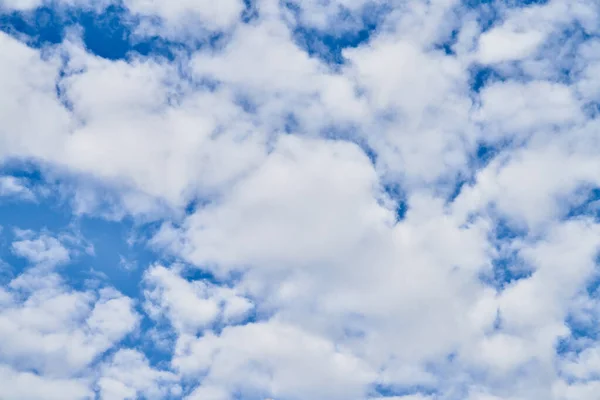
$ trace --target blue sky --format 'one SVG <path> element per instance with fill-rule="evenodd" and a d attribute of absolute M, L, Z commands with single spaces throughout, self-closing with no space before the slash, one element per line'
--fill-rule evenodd
<path fill-rule="evenodd" d="M 0 398 L 14 399 L 391 400 L 595 400 L 600 389 L 599 297 L 600 219 L 600 147 L 597 105 L 600 100 L 600 8 L 594 0 L 556 1 L 278 0 L 166 1 L 122 0 L 0 0 Z"/>

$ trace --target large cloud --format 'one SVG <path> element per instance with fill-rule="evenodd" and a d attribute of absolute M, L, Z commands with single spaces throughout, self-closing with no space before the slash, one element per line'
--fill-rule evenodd
<path fill-rule="evenodd" d="M 16 238 L 6 248 L 28 264 L 0 290 L 0 398 L 55 398 L 62 389 L 75 399 L 93 398 L 291 399 L 467 399 L 472 400 L 593 399 L 599 384 L 597 257 L 600 246 L 597 193 L 600 182 L 598 111 L 600 46 L 588 36 L 598 30 L 598 8 L 592 1 L 550 2 L 520 7 L 497 4 L 469 8 L 456 1 L 207 2 L 127 0 L 122 9 L 136 33 L 179 42 L 174 59 L 131 54 L 124 60 L 108 60 L 92 54 L 75 31 L 56 46 L 34 49 L 6 33 L 0 33 L 0 163 L 29 162 L 41 167 L 44 184 L 71 202 L 74 213 L 131 220 L 137 228 L 149 220 L 161 227 L 150 234 L 154 260 L 137 275 L 138 302 L 108 286 L 74 286 L 66 272 L 86 243 L 82 238 L 15 230 Z M 326 63 L 297 37 L 302 34 L 333 38 L 361 30 L 371 16 L 381 23 L 359 46 L 341 49 L 341 65 Z M 28 179 L 5 172 L 0 179 L 0 198 L 42 201 Z M 41 2 L 4 2 L 6 8 L 33 9 Z M 193 47 L 217 31 L 222 33 L 214 44 Z M 247 6 L 258 14 L 243 23 Z M 60 2 L 74 8 L 84 2 Z"/>

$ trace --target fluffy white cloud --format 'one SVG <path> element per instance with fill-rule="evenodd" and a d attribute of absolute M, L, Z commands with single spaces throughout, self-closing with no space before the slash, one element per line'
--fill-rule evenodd
<path fill-rule="evenodd" d="M 161 18 L 166 26 L 168 32 L 176 32 L 182 29 L 182 26 L 188 26 L 192 32 L 203 28 L 209 30 L 220 30 L 229 28 L 239 19 L 244 8 L 244 4 L 242 0 L 224 0 L 216 2 L 209 0 L 180 0 L 168 1 L 138 0 L 125 0 L 124 4 L 132 13 L 150 17 L 157 17 Z"/>
<path fill-rule="evenodd" d="M 133 300 L 110 288 L 104 288 L 97 291 L 80 291 L 70 288 L 62 277 L 51 271 L 54 265 L 70 261 L 68 250 L 55 238 L 44 234 L 33 240 L 23 239 L 34 234 L 29 231 L 19 232 L 20 239 L 12 243 L 13 251 L 28 259 L 33 264 L 0 289 L 0 397 L 15 399 L 90 399 L 94 397 L 91 385 L 95 379 L 89 368 L 108 350 L 117 344 L 138 326 L 139 317 L 134 308 Z M 108 367 L 102 381 L 109 380 L 115 369 L 122 365 L 122 357 L 115 356 L 114 365 Z M 153 391 L 149 384 L 141 384 L 141 390 Z"/>
<path fill-rule="evenodd" d="M 117 343 L 136 327 L 138 318 L 132 307 L 132 301 L 113 290 L 104 289 L 98 294 L 87 292 L 77 292 L 63 286 L 57 276 L 32 276 L 34 272 L 17 277 L 11 284 L 15 289 L 7 292 L 0 316 L 0 335 L 2 342 L 0 349 L 0 357 L 3 361 L 27 370 L 33 369 L 51 377 L 67 377 L 84 369 L 98 356 Z"/>
<path fill-rule="evenodd" d="M 6 365 L 0 364 L 0 395 L 4 398 L 18 400 L 72 400 L 93 399 L 93 393 L 88 386 L 88 382 L 75 379 L 56 379 L 41 377 L 33 373 L 17 371 Z"/>
<path fill-rule="evenodd" d="M 342 350 L 337 350 L 332 343 L 304 332 L 297 327 L 275 322 L 262 324 L 250 324 L 243 326 L 226 328 L 219 336 L 208 334 L 197 340 L 182 338 L 178 344 L 173 365 L 185 375 L 205 374 L 199 389 L 188 398 L 193 399 L 213 398 L 218 399 L 231 399 L 235 392 L 242 393 L 251 398 L 266 397 L 293 399 L 339 399 L 360 398 L 364 396 L 366 386 L 374 377 L 374 373 L 356 357 Z"/>
<path fill-rule="evenodd" d="M 253 306 L 249 300 L 236 294 L 236 290 L 201 281 L 190 282 L 179 275 L 177 265 L 170 269 L 160 266 L 154 266 L 145 272 L 145 281 L 147 288 L 145 292 L 146 302 L 146 309 L 149 315 L 156 319 L 166 317 L 178 333 L 185 333 L 194 334 L 203 330 L 217 322 L 227 323 L 236 322 L 251 310 Z"/>
<path fill-rule="evenodd" d="M 593 1 L 553 2 L 525 7 L 496 7 L 502 19 L 486 30 L 478 13 L 452 0 L 386 2 L 354 0 L 297 2 L 299 22 L 335 35 L 360 25 L 358 16 L 369 6 L 391 6 L 378 30 L 365 44 L 343 51 L 343 65 L 328 65 L 295 42 L 294 21 L 284 3 L 268 0 L 255 2 L 259 17 L 247 24 L 239 22 L 243 1 L 124 1 L 127 12 L 143 20 L 138 33 L 201 40 L 210 31 L 228 31 L 220 45 L 179 54 L 174 61 L 142 56 L 113 61 L 92 55 L 73 35 L 54 48 L 35 50 L 0 32 L 0 94 L 0 135 L 0 162 L 17 158 L 35 162 L 74 194 L 75 213 L 95 214 L 109 204 L 111 217 L 133 216 L 135 222 L 163 219 L 150 244 L 181 262 L 152 262 L 142 274 L 142 307 L 153 327 L 142 335 L 172 354 L 160 368 L 140 349 L 119 349 L 119 343 L 140 325 L 134 300 L 111 289 L 75 290 L 51 268 L 72 261 L 74 240 L 24 232 L 10 249 L 32 264 L 0 291 L 0 374 L 19 384 L 0 389 L 0 398 L 55 398 L 58 388 L 66 388 L 74 398 L 88 398 L 93 387 L 106 399 L 184 397 L 195 399 L 377 399 L 412 400 L 466 398 L 470 400 L 592 399 L 598 389 L 598 347 L 594 340 L 572 338 L 570 322 L 592 325 L 600 315 L 600 303 L 589 287 L 597 275 L 600 232 L 596 209 L 587 203 L 592 189 L 600 187 L 598 124 L 592 108 L 599 95 L 596 74 L 600 49 L 594 41 L 558 43 L 566 28 L 576 25 L 589 32 L 597 28 Z M 483 63 L 502 77 L 473 92 L 473 74 Z M 13 178 L 0 179 L 0 193 L 22 195 L 26 188 Z M 475 159 L 479 144 L 497 151 L 489 161 Z M 547 55 L 555 50 L 565 53 L 559 66 Z M 565 65 L 574 68 L 568 77 L 557 78 Z M 502 281 L 501 275 L 522 272 L 518 279 Z M 562 354 L 556 351 L 561 339 L 570 345 Z M 397 209 L 403 201 L 406 213 L 398 221 Z M 191 200 L 199 200 L 196 209 L 184 211 Z"/>
<path fill-rule="evenodd" d="M 100 398 L 120 400 L 141 398 L 148 399 L 161 399 L 170 395 L 177 396 L 181 395 L 181 387 L 176 384 L 177 378 L 173 373 L 153 369 L 143 354 L 137 351 L 129 349 L 121 349 L 113 356 L 111 360 L 103 365 L 100 370 L 101 376 L 97 383 L 100 390 Z"/>
<path fill-rule="evenodd" d="M 52 266 L 67 262 L 71 259 L 68 249 L 57 239 L 44 233 L 38 237 L 33 236 L 33 232 L 24 232 L 19 232 L 20 239 L 12 243 L 12 249 L 15 254 L 26 259 L 31 263 L 36 264 L 43 264 Z"/>
<path fill-rule="evenodd" d="M 491 30 L 481 35 L 479 42 L 479 52 L 478 57 L 480 62 L 485 63 L 497 63 L 497 62 L 518 60 L 530 56 L 535 49 L 543 42 L 544 34 L 538 31 L 522 32 L 517 31 L 505 26 L 502 26 Z"/>

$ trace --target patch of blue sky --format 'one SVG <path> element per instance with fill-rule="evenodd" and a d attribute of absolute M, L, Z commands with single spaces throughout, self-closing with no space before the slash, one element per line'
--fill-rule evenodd
<path fill-rule="evenodd" d="M 494 225 L 489 240 L 494 249 L 495 255 L 490 259 L 491 263 L 490 268 L 482 273 L 479 277 L 482 282 L 498 290 L 502 290 L 520 280 L 530 278 L 535 271 L 523 261 L 519 255 L 518 248 L 514 246 L 515 242 L 527 240 L 528 229 L 520 226 L 514 222 L 497 215 L 494 219 Z"/>
<path fill-rule="evenodd" d="M 600 321 L 595 315 L 588 315 L 587 318 L 575 317 L 572 313 L 565 319 L 564 323 L 569 330 L 569 334 L 558 339 L 555 345 L 556 353 L 561 356 L 564 356 L 568 354 L 577 354 L 584 350 L 591 345 L 595 344 L 600 338 Z"/>
<path fill-rule="evenodd" d="M 600 102 L 595 101 L 591 101 L 586 103 L 582 106 L 582 110 L 586 117 L 591 120 L 596 119 L 599 115 L 600 117 Z"/>
<path fill-rule="evenodd" d="M 294 26 L 291 27 L 294 39 L 299 46 L 306 50 L 308 54 L 324 61 L 334 68 L 344 63 L 343 50 L 357 47 L 368 42 L 377 31 L 390 9 L 389 5 L 384 3 L 378 6 L 372 5 L 366 6 L 357 13 L 341 8 L 335 18 L 335 22 L 326 29 L 313 27 L 302 22 L 301 15 L 301 9 L 296 2 L 285 1 L 281 3 L 294 15 Z"/>
<path fill-rule="evenodd" d="M 499 11 L 497 2 L 492 0 L 463 0 L 461 6 L 468 12 L 476 13 L 478 22 L 483 32 L 484 31 L 488 30 L 502 17 Z"/>
<path fill-rule="evenodd" d="M 79 224 L 82 235 L 95 246 L 96 253 L 90 263 L 92 269 L 104 275 L 109 283 L 124 294 L 134 298 L 138 297 L 141 289 L 139 285 L 146 268 L 153 263 L 161 261 L 161 256 L 145 245 L 140 244 L 136 241 L 129 240 L 134 232 L 139 236 L 147 227 L 136 227 L 129 221 L 109 221 L 99 218 L 93 218 L 85 216 L 80 218 Z"/>
<path fill-rule="evenodd" d="M 404 220 L 408 211 L 408 204 L 405 192 L 400 184 L 396 182 L 388 182 L 390 183 L 384 184 L 383 189 L 386 195 L 394 201 L 395 205 L 395 214 L 397 223 Z"/>
<path fill-rule="evenodd" d="M 81 288 L 85 280 L 93 278 L 103 278 L 123 293 L 136 298 L 140 291 L 138 284 L 145 268 L 161 257 L 144 244 L 130 240 L 133 233 L 138 237 L 150 237 L 158 226 L 158 222 L 139 225 L 128 219 L 116 221 L 93 217 L 87 215 L 75 216 L 70 205 L 59 192 L 57 183 L 49 183 L 44 180 L 43 171 L 30 163 L 15 163 L 2 166 L 0 170 L 2 175 L 20 178 L 36 193 L 41 192 L 34 201 L 22 201 L 8 197 L 0 197 L 0 220 L 3 227 L 2 234 L 4 245 L 14 239 L 13 233 L 15 229 L 45 232 L 52 236 L 77 234 L 94 247 L 94 254 L 89 254 L 84 251 L 78 251 L 72 262 L 62 268 L 70 283 L 76 288 Z M 2 246 L 0 257 L 13 267 L 17 274 L 27 267 L 27 263 L 11 254 L 10 246 Z"/>
<path fill-rule="evenodd" d="M 244 10 L 242 11 L 241 18 L 242 22 L 247 23 L 249 23 L 255 20 L 259 17 L 259 12 L 255 0 L 243 0 L 244 6 Z"/>
<path fill-rule="evenodd" d="M 459 33 L 459 29 L 453 29 L 448 36 L 438 43 L 434 44 L 434 49 L 441 51 L 445 53 L 445 55 L 450 56 L 455 55 L 454 47 L 457 42 Z"/>
<path fill-rule="evenodd" d="M 570 199 L 566 199 L 565 202 L 566 211 L 564 217 L 566 219 L 578 218 L 585 217 L 594 219 L 596 221 L 600 221 L 600 187 L 590 187 L 586 185 L 579 188 Z"/>
<path fill-rule="evenodd" d="M 0 257 L 13 268 L 13 274 L 18 274 L 28 267 L 26 260 L 17 257 L 12 253 L 10 245 L 15 239 L 14 230 L 30 230 L 37 233 L 45 232 L 51 236 L 80 234 L 94 249 L 94 253 L 88 253 L 78 248 L 71 261 L 67 265 L 60 267 L 60 271 L 73 288 L 82 289 L 88 279 L 99 279 L 113 286 L 126 295 L 137 297 L 140 289 L 138 285 L 145 267 L 158 258 L 153 252 L 145 247 L 126 243 L 132 228 L 128 224 L 87 217 L 73 217 L 71 210 L 56 203 L 51 199 L 44 199 L 44 202 L 22 202 L 4 201 L 0 202 L 0 219 L 3 225 L 2 238 L 3 247 L 0 251 Z M 64 247 L 70 248 L 68 242 Z"/>
<path fill-rule="evenodd" d="M 358 146 L 369 159 L 372 164 L 376 165 L 378 161 L 378 156 L 376 150 L 368 143 L 368 139 L 365 139 L 364 136 L 359 134 L 357 127 L 351 124 L 344 125 L 338 124 L 340 125 L 330 125 L 321 130 L 320 135 L 325 138 L 333 140 L 340 140 L 352 142 Z"/>
<path fill-rule="evenodd" d="M 471 185 L 475 184 L 476 176 L 477 172 L 486 167 L 491 162 L 505 151 L 509 150 L 515 144 L 509 139 L 503 139 L 499 141 L 486 141 L 482 140 L 478 142 L 474 150 L 468 154 L 468 158 L 465 170 L 460 173 L 455 182 L 454 187 L 447 199 L 448 203 L 453 202 L 458 196 L 466 185 Z"/>
<path fill-rule="evenodd" d="M 492 67 L 478 64 L 474 64 L 473 66 L 469 68 L 469 76 L 470 88 L 472 92 L 476 94 L 481 92 L 483 88 L 492 84 L 496 82 L 501 82 L 505 81 L 507 77 L 503 75 L 500 71 Z"/>
<path fill-rule="evenodd" d="M 424 386 L 415 386 L 405 387 L 393 386 L 381 384 L 377 384 L 372 389 L 373 393 L 373 397 L 385 399 L 386 398 L 395 398 L 405 396 L 434 396 L 439 393 L 435 388 Z"/>
<path fill-rule="evenodd" d="M 550 35 L 536 51 L 537 55 L 533 57 L 533 62 L 538 62 L 543 63 L 549 59 L 552 59 L 551 68 L 544 67 L 543 72 L 546 80 L 572 85 L 580 78 L 579 73 L 586 65 L 580 61 L 578 54 L 581 45 L 594 37 L 586 31 L 585 27 L 578 22 L 575 21 Z M 534 68 L 533 73 L 529 73 L 532 79 L 538 79 L 537 72 Z M 526 76 L 529 74 L 522 68 L 519 68 L 518 72 Z M 522 67 L 517 62 L 516 67 Z"/>
<path fill-rule="evenodd" d="M 315 28 L 299 26 L 293 30 L 294 37 L 298 45 L 306 50 L 309 55 L 320 59 L 331 65 L 336 65 L 343 64 L 345 60 L 342 53 L 344 49 L 357 47 L 364 43 L 368 42 L 371 36 L 375 31 L 377 24 L 371 24 L 357 31 L 346 32 L 339 34 L 319 30 Z"/>
<path fill-rule="evenodd" d="M 40 48 L 61 43 L 69 32 L 75 29 L 80 30 L 83 43 L 91 53 L 101 57 L 113 60 L 124 59 L 134 56 L 158 57 L 174 60 L 177 53 L 190 53 L 190 43 L 180 42 L 157 36 L 143 36 L 136 33 L 136 29 L 141 20 L 137 17 L 132 16 L 124 6 L 118 3 L 108 6 L 100 11 L 66 7 L 54 8 L 46 6 L 23 12 L 14 11 L 9 13 L 0 14 L 0 30 L 17 37 L 33 47 Z M 202 36 L 202 40 L 198 43 L 194 43 L 195 48 L 202 46 L 216 46 L 221 38 L 221 34 L 217 32 Z"/>
<path fill-rule="evenodd" d="M 469 12 L 475 12 L 477 15 L 477 19 L 483 32 L 484 32 L 490 29 L 503 19 L 503 11 L 513 8 L 521 8 L 547 4 L 549 0 L 462 0 L 461 5 Z"/>
<path fill-rule="evenodd" d="M 492 270 L 490 274 L 482 277 L 482 281 L 495 288 L 498 290 L 502 290 L 520 280 L 529 278 L 533 275 L 533 270 L 526 267 L 515 252 L 510 252 L 509 254 L 498 257 L 492 260 Z"/>
<path fill-rule="evenodd" d="M 44 198 L 37 201 L 20 201 L 0 197 L 0 219 L 2 227 L 0 234 L 0 284 L 5 285 L 11 280 L 32 266 L 28 260 L 15 254 L 12 247 L 13 242 L 18 240 L 16 230 L 31 230 L 36 237 L 40 232 L 59 239 L 64 235 L 81 239 L 83 243 L 75 244 L 63 240 L 62 244 L 70 253 L 70 261 L 57 266 L 56 270 L 68 286 L 74 290 L 85 291 L 95 287 L 113 287 L 125 295 L 136 300 L 136 308 L 142 319 L 138 331 L 126 337 L 119 346 L 98 358 L 97 363 L 109 358 L 113 352 L 121 348 L 135 348 L 143 351 L 153 367 L 167 367 L 173 349 L 159 347 L 149 336 L 154 329 L 160 329 L 161 335 L 168 336 L 171 331 L 151 320 L 142 310 L 143 300 L 143 274 L 149 265 L 164 260 L 167 266 L 170 262 L 147 246 L 147 240 L 141 241 L 130 240 L 134 233 L 137 237 L 152 236 L 157 224 L 138 225 L 129 220 L 113 221 L 87 216 L 73 216 L 73 210 L 48 186 L 48 194 Z M 45 185 L 41 173 L 28 164 L 29 169 L 17 170 L 14 166 L 5 169 L 2 173 L 11 172 L 13 176 L 30 178 L 30 184 Z M 206 275 L 195 274 L 189 279 L 207 279 Z M 89 247 L 93 247 L 93 252 L 85 251 Z"/>
<path fill-rule="evenodd" d="M 157 321 L 152 319 L 143 311 L 141 301 L 138 301 L 136 305 L 137 311 L 141 318 L 138 330 L 125 337 L 120 344 L 112 350 L 113 353 L 123 348 L 134 348 L 143 353 L 152 367 L 159 369 L 169 369 L 176 338 L 176 333 L 166 321 Z M 110 357 L 110 352 L 104 356 L 105 359 Z"/>

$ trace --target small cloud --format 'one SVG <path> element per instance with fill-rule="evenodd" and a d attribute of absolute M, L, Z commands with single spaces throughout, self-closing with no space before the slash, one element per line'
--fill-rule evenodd
<path fill-rule="evenodd" d="M 32 190 L 27 187 L 25 182 L 21 179 L 11 176 L 0 176 L 0 197 L 17 198 L 23 200 L 31 201 L 35 201 L 36 197 Z"/>
<path fill-rule="evenodd" d="M 42 234 L 36 238 L 25 238 L 30 235 L 30 231 L 26 231 L 26 236 L 12 243 L 12 250 L 14 254 L 26 259 L 33 264 L 41 264 L 53 266 L 65 263 L 70 260 L 70 254 L 68 249 L 64 247 L 62 243 L 57 239 L 46 234 Z"/>
<path fill-rule="evenodd" d="M 119 266 L 125 270 L 128 271 L 132 271 L 137 269 L 138 268 L 137 261 L 133 260 L 127 258 L 122 255 L 120 255 L 119 260 Z"/>

